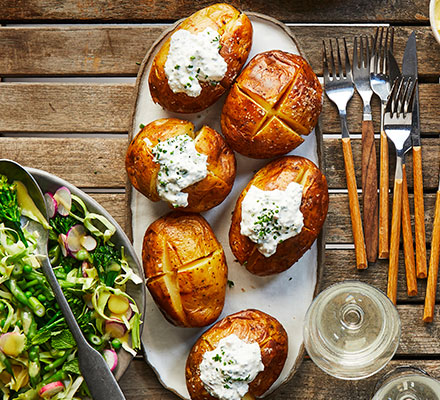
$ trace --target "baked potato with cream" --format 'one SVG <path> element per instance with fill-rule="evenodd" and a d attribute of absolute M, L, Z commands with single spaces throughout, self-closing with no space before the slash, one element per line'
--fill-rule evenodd
<path fill-rule="evenodd" d="M 187 388 L 192 400 L 213 400 L 217 399 L 208 392 L 201 378 L 201 365 L 204 353 L 214 350 L 222 339 L 234 334 L 240 339 L 248 343 L 258 343 L 261 353 L 261 360 L 264 368 L 249 384 L 248 392 L 252 395 L 257 397 L 263 395 L 277 379 L 283 368 L 288 352 L 288 343 L 287 334 L 283 327 L 276 319 L 261 311 L 252 309 L 248 309 L 228 316 L 218 322 L 205 332 L 195 343 L 188 356 L 186 366 L 186 376 Z"/>
<path fill-rule="evenodd" d="M 183 209 L 186 211 L 199 212 L 207 210 L 221 203 L 231 191 L 234 182 L 236 171 L 236 163 L 234 154 L 221 135 L 211 128 L 205 126 L 197 132 L 194 131 L 194 126 L 191 122 L 173 118 L 167 118 L 154 121 L 144 127 L 133 139 L 129 145 L 126 155 L 125 165 L 129 180 L 136 189 L 154 202 L 162 199 L 168 202 L 171 207 Z M 193 170 L 198 171 L 198 166 L 194 160 L 204 157 L 206 166 L 204 171 L 206 176 L 196 174 L 193 181 L 188 181 L 188 177 L 192 176 Z M 173 142 L 171 151 L 163 146 Z M 170 157 L 161 162 L 159 155 Z M 175 142 L 179 137 L 187 139 L 182 142 Z M 191 184 L 185 187 L 185 182 Z"/>
<path fill-rule="evenodd" d="M 162 313 L 174 325 L 186 327 L 199 327 L 209 325 L 217 319 L 223 309 L 227 279 L 227 266 L 222 246 L 217 240 L 211 228 L 205 219 L 198 214 L 174 211 L 158 219 L 149 226 L 144 236 L 142 255 L 143 266 L 147 280 L 147 287 Z"/>
<path fill-rule="evenodd" d="M 307 61 L 300 56 L 278 50 L 274 50 L 261 53 L 255 56 L 243 70 L 233 86 L 226 100 L 222 111 L 221 122 L 222 132 L 228 142 L 234 150 L 244 155 L 254 158 L 269 158 L 287 153 L 301 144 L 304 140 L 300 135 L 308 135 L 316 125 L 322 108 L 322 88 L 316 76 Z"/>
<path fill-rule="evenodd" d="M 149 84 L 152 100 L 171 112 L 192 113 L 201 111 L 215 102 L 231 85 L 246 61 L 250 51 L 252 40 L 252 26 L 247 16 L 230 5 L 221 3 L 209 6 L 198 11 L 181 22 L 171 33 L 168 39 L 162 46 L 154 58 L 149 76 Z M 180 33 L 173 39 L 174 35 L 181 30 L 187 31 L 189 35 Z M 213 57 L 217 57 L 212 66 L 207 64 Z M 205 29 L 208 34 L 204 35 Z"/>
<path fill-rule="evenodd" d="M 326 179 L 317 166 L 307 158 L 296 156 L 285 156 L 271 162 L 258 171 L 239 196 L 233 213 L 229 236 L 230 247 L 233 253 L 240 263 L 246 267 L 251 273 L 262 276 L 279 273 L 291 267 L 311 246 L 317 237 L 324 223 L 327 214 L 329 197 Z M 303 217 L 303 227 L 299 233 L 283 241 L 278 242 L 276 246 L 276 252 L 268 257 L 261 253 L 256 242 L 252 241 L 249 237 L 242 234 L 242 205 L 246 195 L 252 186 L 264 191 L 285 190 L 292 181 L 302 185 L 302 196 L 299 203 L 299 209 Z M 258 217 L 257 224 L 262 218 Z M 266 227 L 267 231 L 271 230 Z"/>

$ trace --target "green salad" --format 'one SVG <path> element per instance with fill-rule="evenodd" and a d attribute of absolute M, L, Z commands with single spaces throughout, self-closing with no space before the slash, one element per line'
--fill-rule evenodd
<path fill-rule="evenodd" d="M 30 198 L 22 182 L 10 182 L 7 177 L 0 175 L 0 387 L 4 400 L 12 399 L 31 400 L 44 398 L 59 399 L 82 399 L 90 396 L 79 370 L 76 345 L 47 281 L 40 268 L 40 256 L 37 249 L 37 232 L 28 228 L 26 221 L 35 220 L 49 230 L 49 257 L 56 276 L 79 325 L 90 344 L 100 351 L 112 371 L 118 364 L 118 350 L 122 348 L 134 355 L 140 347 L 140 333 L 141 314 L 135 302 L 126 292 L 126 283 L 142 284 L 141 278 L 132 271 L 124 255 L 124 249 L 114 245 L 111 240 L 116 228 L 102 215 L 90 212 L 83 201 L 63 186 L 54 193 L 46 193 L 45 198 L 50 221 L 44 220 Z"/>

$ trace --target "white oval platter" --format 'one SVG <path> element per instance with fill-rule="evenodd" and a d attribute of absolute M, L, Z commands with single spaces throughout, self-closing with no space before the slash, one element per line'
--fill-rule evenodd
<path fill-rule="evenodd" d="M 227 288 L 225 306 L 219 319 L 238 311 L 250 308 L 259 309 L 277 318 L 287 330 L 289 348 L 287 360 L 282 373 L 266 394 L 270 393 L 292 377 L 302 360 L 304 352 L 302 330 L 304 316 L 317 288 L 318 278 L 323 263 L 322 256 L 323 234 L 294 266 L 281 274 L 269 277 L 258 277 L 251 274 L 236 261 L 229 247 L 228 234 L 232 212 L 239 194 L 257 170 L 266 164 L 269 160 L 255 160 L 236 154 L 237 162 L 237 177 L 232 191 L 223 203 L 202 215 L 207 219 L 224 248 L 229 269 L 228 279 L 234 283 L 233 287 Z M 165 320 L 147 291 L 145 324 L 142 339 L 146 359 L 156 373 L 163 386 L 185 399 L 189 399 L 185 381 L 185 365 L 187 356 L 192 346 L 205 329 L 175 327 Z M 136 101 L 130 134 L 132 138 L 139 132 L 139 126 L 160 118 L 173 117 L 190 120 L 198 130 L 205 124 L 220 132 L 220 116 L 225 96 L 203 112 L 192 114 L 177 114 L 166 111 L 152 101 L 148 84 L 149 71 L 155 55 L 175 25 L 164 32 L 145 57 L 138 74 L 136 90 Z M 287 28 L 278 21 L 260 14 L 247 13 L 253 25 L 253 43 L 248 61 L 259 52 L 277 49 L 296 54 L 301 54 L 295 39 Z M 132 188 L 131 193 L 132 230 L 135 252 L 141 257 L 143 236 L 148 226 L 155 220 L 171 210 L 164 202 L 153 203 Z M 308 136 L 303 144 L 289 154 L 301 155 L 311 160 L 323 168 L 321 156 L 321 136 L 315 131 Z"/>

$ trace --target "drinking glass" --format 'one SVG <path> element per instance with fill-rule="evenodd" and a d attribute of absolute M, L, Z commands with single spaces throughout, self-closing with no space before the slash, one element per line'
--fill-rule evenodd
<path fill-rule="evenodd" d="M 399 344 L 401 329 L 399 315 L 393 303 L 379 290 L 371 285 L 356 281 L 346 281 L 331 286 L 319 294 L 311 304 L 306 314 L 303 332 L 306 350 L 317 366 L 327 373 L 337 378 L 351 380 L 366 378 L 374 374 L 383 368 L 395 354 Z"/>
<path fill-rule="evenodd" d="M 440 400 L 440 382 L 430 376 L 423 370 L 417 367 L 408 366 L 406 367 L 398 367 L 380 379 L 376 385 L 374 396 L 372 400 Z"/>

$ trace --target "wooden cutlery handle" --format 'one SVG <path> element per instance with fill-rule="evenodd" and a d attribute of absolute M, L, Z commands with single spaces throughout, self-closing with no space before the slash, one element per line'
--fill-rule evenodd
<path fill-rule="evenodd" d="M 402 198 L 402 179 L 395 179 L 394 186 L 392 216 L 391 231 L 389 257 L 389 266 L 388 281 L 387 294 L 391 301 L 396 304 L 397 295 L 398 265 L 401 222 Z"/>
<path fill-rule="evenodd" d="M 367 262 L 365 245 L 360 210 L 355 174 L 351 143 L 350 138 L 343 138 L 342 141 L 344 160 L 349 201 L 350 212 L 352 225 L 353 236 L 355 247 L 357 269 L 364 269 L 368 266 Z"/>
<path fill-rule="evenodd" d="M 416 270 L 414 252 L 414 248 L 412 232 L 410 210 L 407 182 L 406 171 L 406 166 L 403 164 L 402 197 L 402 230 L 404 250 L 405 264 L 407 287 L 407 292 L 408 296 L 413 296 L 417 295 L 417 287 Z"/>
<path fill-rule="evenodd" d="M 440 191 L 437 191 L 435 210 L 435 216 L 433 225 L 433 229 L 431 245 L 431 252 L 429 266 L 429 270 L 426 293 L 423 320 L 425 322 L 433 322 L 435 300 L 437 287 L 437 283 L 440 249 Z"/>
<path fill-rule="evenodd" d="M 423 186 L 422 163 L 421 146 L 417 146 L 413 148 L 413 166 L 414 188 L 414 209 L 415 231 L 416 255 L 417 278 L 427 278 L 427 266 L 426 245 L 425 230 L 424 209 Z"/>
<path fill-rule="evenodd" d="M 389 257 L 389 183 L 389 169 L 388 142 L 386 134 L 382 130 L 380 138 L 380 178 L 379 201 L 379 259 L 385 259 Z"/>
<path fill-rule="evenodd" d="M 363 203 L 363 226 L 365 237 L 365 243 L 368 262 L 376 262 L 378 251 L 378 193 L 376 149 L 374 135 L 374 130 L 372 121 L 362 121 L 362 181 Z"/>

